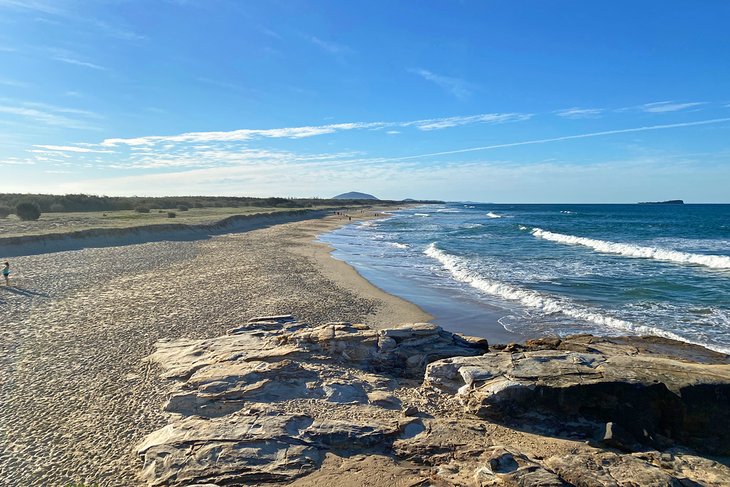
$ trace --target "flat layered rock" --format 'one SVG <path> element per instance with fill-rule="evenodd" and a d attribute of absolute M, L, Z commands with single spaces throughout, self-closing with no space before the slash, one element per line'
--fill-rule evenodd
<path fill-rule="evenodd" d="M 459 354 L 474 355 L 481 352 L 431 324 L 404 325 L 394 333 L 389 330 L 373 330 L 366 326 L 340 322 L 311 327 L 285 316 L 256 317 L 242 326 L 230 330 L 228 335 L 212 339 L 163 341 L 148 359 L 161 367 L 163 376 L 177 381 L 164 408 L 171 415 L 169 425 L 148 436 L 136 450 L 144 462 L 143 479 L 149 486 L 232 485 L 288 482 L 316 470 L 328 452 L 335 451 L 350 455 L 354 451 L 385 449 L 394 441 L 417 436 L 425 430 L 419 419 L 401 416 L 401 400 L 394 394 L 398 376 L 422 374 L 428 361 Z"/>
<path fill-rule="evenodd" d="M 658 355 L 638 354 L 631 346 L 603 344 L 602 350 L 591 348 L 592 352 L 544 349 L 520 352 L 498 352 L 475 357 L 456 357 L 431 363 L 426 370 L 425 385 L 456 395 L 468 411 L 490 418 L 512 417 L 518 414 L 539 411 L 566 417 L 582 416 L 603 422 L 613 422 L 629 432 L 637 443 L 660 447 L 669 439 L 706 451 L 722 454 L 730 454 L 730 365 L 694 363 Z M 581 349 L 582 343 L 573 344 L 569 341 L 558 344 L 561 348 L 570 347 Z"/>
<path fill-rule="evenodd" d="M 163 341 L 148 359 L 157 364 L 172 386 L 166 406 L 169 424 L 146 437 L 135 450 L 143 463 L 142 482 L 151 487 L 215 487 L 288 485 L 315 486 L 346 485 L 380 487 L 431 485 L 550 487 L 577 486 L 632 486 L 727 485 L 729 467 L 682 451 L 629 453 L 646 443 L 631 426 L 642 425 L 654 438 L 679 432 L 688 442 L 690 431 L 708 444 L 722 444 L 726 433 L 723 389 L 730 366 L 717 361 L 703 364 L 679 360 L 668 355 L 640 352 L 629 344 L 594 342 L 585 336 L 572 340 L 549 339 L 509 348 L 520 351 L 488 353 L 486 340 L 453 335 L 432 324 L 405 325 L 378 331 L 363 325 L 335 321 L 313 328 L 286 315 L 256 318 L 215 339 Z M 545 436 L 535 431 L 555 423 L 602 430 L 596 440 L 580 432 L 570 439 Z M 502 420 L 526 415 L 530 420 L 513 429 Z M 617 415 L 621 421 L 605 423 L 603 418 Z M 708 436 L 709 424 L 716 426 L 715 436 Z M 701 393 L 708 386 L 713 398 Z M 561 420 L 550 423 L 549 414 Z"/>

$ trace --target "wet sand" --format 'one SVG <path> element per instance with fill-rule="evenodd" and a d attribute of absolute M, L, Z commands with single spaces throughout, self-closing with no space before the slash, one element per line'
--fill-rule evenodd
<path fill-rule="evenodd" d="M 195 241 L 159 242 L 41 254 L 14 258 L 11 288 L 0 288 L 0 308 L 4 315 L 0 338 L 0 485 L 66 485 L 74 481 L 109 486 L 139 485 L 137 474 L 140 464 L 132 449 L 145 435 L 166 424 L 161 408 L 169 386 L 143 361 L 159 339 L 184 337 L 199 338 L 217 336 L 252 316 L 291 313 L 303 321 L 317 324 L 333 321 L 363 322 L 374 326 L 429 320 L 430 316 L 412 304 L 381 291 L 359 276 L 349 265 L 330 257 L 328 246 L 314 241 L 316 235 L 350 222 L 336 215 Z"/>

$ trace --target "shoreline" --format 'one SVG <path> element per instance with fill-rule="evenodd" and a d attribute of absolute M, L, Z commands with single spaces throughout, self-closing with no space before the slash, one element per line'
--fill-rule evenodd
<path fill-rule="evenodd" d="M 331 254 L 337 250 L 332 246 L 319 240 L 319 236 L 352 222 L 341 223 L 338 221 L 330 226 L 326 218 L 321 218 L 322 225 L 314 225 L 311 233 L 304 237 L 308 242 L 297 250 L 302 255 L 314 259 L 323 275 L 334 281 L 339 285 L 350 290 L 366 299 L 376 299 L 383 302 L 384 306 L 378 309 L 365 320 L 367 324 L 377 328 L 387 325 L 391 326 L 403 323 L 430 322 L 435 318 L 412 302 L 390 293 L 382 289 L 366 278 L 354 267 L 345 261 L 336 258 Z M 382 217 L 359 218 L 355 221 L 366 221 Z"/>
<path fill-rule="evenodd" d="M 146 360 L 161 342 L 212 340 L 256 316 L 293 315 L 301 322 L 315 326 L 333 322 L 363 323 L 378 329 L 403 323 L 426 321 L 430 316 L 414 304 L 389 294 L 370 283 L 351 266 L 330 256 L 331 247 L 316 240 L 317 235 L 350 222 L 345 218 L 329 215 L 320 218 L 286 223 L 194 241 L 166 241 L 23 256 L 13 259 L 20 276 L 12 289 L 0 287 L 0 305 L 10 318 L 0 330 L 0 402 L 5 406 L 0 421 L 0 473 L 22 485 L 65 485 L 79 482 L 104 487 L 139 484 L 141 461 L 133 449 L 148 435 L 166 424 L 168 413 L 161 409 L 174 385 Z M 354 221 L 371 216 L 353 215 Z"/>

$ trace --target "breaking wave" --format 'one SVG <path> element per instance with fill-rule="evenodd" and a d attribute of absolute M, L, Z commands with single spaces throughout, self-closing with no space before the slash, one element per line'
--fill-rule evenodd
<path fill-rule="evenodd" d="M 571 245 L 582 245 L 593 249 L 599 252 L 615 254 L 630 257 L 651 259 L 682 264 L 695 264 L 717 269 L 730 269 L 730 256 L 698 254 L 624 243 L 618 243 L 551 232 L 535 227 L 531 232 L 535 237 L 555 242 Z"/>
<path fill-rule="evenodd" d="M 703 346 L 724 353 L 730 353 L 730 348 L 720 347 L 705 343 L 696 342 L 671 332 L 650 326 L 641 325 L 603 314 L 592 309 L 573 303 L 566 299 L 546 295 L 539 292 L 484 278 L 469 268 L 467 260 L 457 256 L 451 255 L 439 249 L 432 243 L 423 251 L 426 255 L 436 260 L 458 281 L 463 282 L 483 293 L 520 304 L 524 306 L 538 310 L 545 314 L 553 314 L 560 313 L 566 316 L 623 332 L 641 335 L 653 335 Z"/>

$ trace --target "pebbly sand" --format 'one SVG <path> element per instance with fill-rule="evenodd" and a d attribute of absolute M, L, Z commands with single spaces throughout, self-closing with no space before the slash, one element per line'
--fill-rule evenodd
<path fill-rule="evenodd" d="M 11 288 L 0 287 L 0 309 L 3 313 L 0 337 L 0 486 L 64 486 L 74 482 L 103 486 L 138 486 L 139 461 L 132 449 L 147 434 L 167 424 L 161 408 L 170 384 L 142 362 L 160 338 L 214 337 L 256 315 L 294 314 L 299 320 L 317 324 L 344 320 L 376 325 L 425 321 L 431 317 L 410 303 L 380 291 L 358 275 L 349 265 L 329 257 L 329 247 L 314 241 L 316 235 L 349 221 L 332 215 L 321 219 L 297 222 L 191 242 L 160 242 L 43 254 L 14 258 Z"/>

